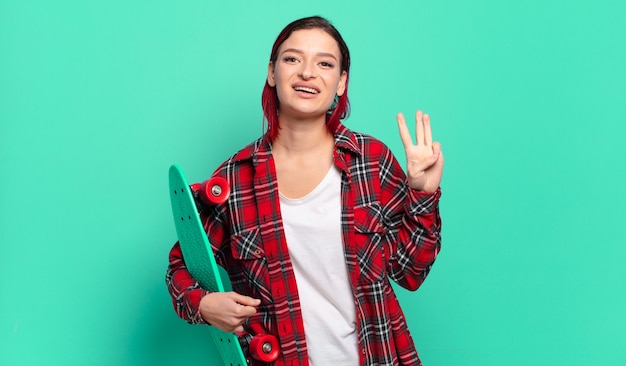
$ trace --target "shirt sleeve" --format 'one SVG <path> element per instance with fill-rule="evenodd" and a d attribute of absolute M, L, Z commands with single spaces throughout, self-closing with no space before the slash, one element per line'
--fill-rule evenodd
<path fill-rule="evenodd" d="M 440 188 L 431 193 L 413 190 L 408 187 L 406 175 L 391 152 L 387 150 L 383 155 L 380 162 L 381 196 L 385 210 L 386 223 L 389 229 L 387 236 L 387 267 L 389 276 L 400 285 L 410 290 L 416 290 L 423 282 L 427 276 L 440 250 L 441 244 L 441 222 L 438 205 L 441 194 Z"/>
<path fill-rule="evenodd" d="M 179 243 L 177 242 L 170 251 L 169 258 L 169 264 L 166 275 L 166 282 L 168 290 L 171 296 L 174 308 L 178 316 L 191 324 L 207 324 L 200 314 L 199 308 L 201 300 L 208 292 L 200 287 L 198 283 L 187 270 Z"/>

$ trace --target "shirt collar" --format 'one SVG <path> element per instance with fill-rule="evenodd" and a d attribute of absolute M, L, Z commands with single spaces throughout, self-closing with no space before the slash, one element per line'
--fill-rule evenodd
<path fill-rule="evenodd" d="M 335 132 L 335 145 L 338 149 L 345 150 L 349 151 L 357 155 L 362 155 L 362 150 L 360 146 L 357 141 L 355 133 L 344 126 L 343 124 L 339 123 L 337 128 Z"/>
<path fill-rule="evenodd" d="M 268 135 L 266 134 L 259 139 L 240 150 L 233 158 L 234 161 L 241 161 L 253 159 L 255 164 L 264 163 L 271 155 L 271 146 Z M 335 131 L 335 145 L 337 149 L 348 151 L 357 155 L 362 155 L 362 150 L 357 141 L 355 133 L 347 128 L 341 123 L 339 123 Z"/>

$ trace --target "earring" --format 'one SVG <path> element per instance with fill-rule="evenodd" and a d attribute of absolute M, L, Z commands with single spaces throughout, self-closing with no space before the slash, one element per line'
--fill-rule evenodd
<path fill-rule="evenodd" d="M 335 95 L 333 102 L 330 107 L 326 113 L 328 114 L 332 114 L 336 107 L 338 103 L 339 97 L 338 95 Z"/>

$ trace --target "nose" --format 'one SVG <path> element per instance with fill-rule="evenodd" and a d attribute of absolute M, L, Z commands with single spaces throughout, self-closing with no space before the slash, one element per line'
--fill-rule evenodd
<path fill-rule="evenodd" d="M 312 63 L 308 62 L 303 62 L 300 70 L 299 75 L 302 78 L 306 80 L 310 79 L 314 77 L 314 71 Z"/>

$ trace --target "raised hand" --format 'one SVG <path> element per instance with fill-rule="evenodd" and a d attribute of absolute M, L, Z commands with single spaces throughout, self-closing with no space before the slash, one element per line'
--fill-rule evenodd
<path fill-rule="evenodd" d="M 436 191 L 440 184 L 443 171 L 444 159 L 440 144 L 437 142 L 432 143 L 432 134 L 429 116 L 421 111 L 416 111 L 416 144 L 414 144 L 402 113 L 398 113 L 397 120 L 401 138 L 405 149 L 407 165 L 406 166 L 409 187 L 415 190 L 430 192 Z"/>
<path fill-rule="evenodd" d="M 232 292 L 214 292 L 206 295 L 201 299 L 200 306 L 200 314 L 208 323 L 225 332 L 241 332 L 244 330 L 243 325 L 248 318 L 256 313 L 256 307 L 260 304 L 260 300 Z"/>

